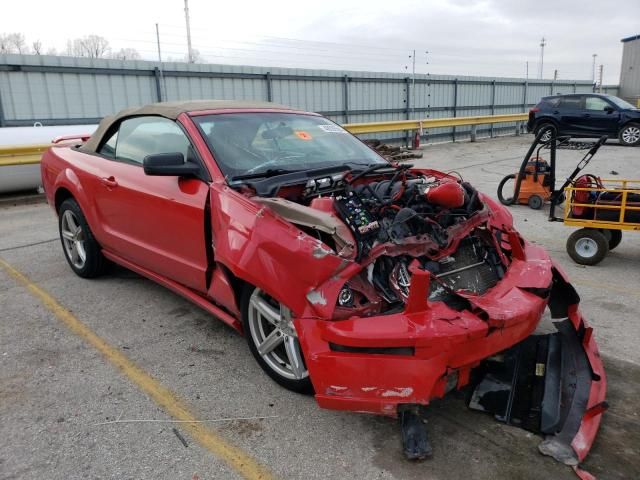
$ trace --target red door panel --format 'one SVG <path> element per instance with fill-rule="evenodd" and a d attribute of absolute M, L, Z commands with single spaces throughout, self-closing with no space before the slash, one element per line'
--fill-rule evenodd
<path fill-rule="evenodd" d="M 103 247 L 134 263 L 202 292 L 206 292 L 206 277 L 207 261 L 205 245 L 205 206 L 209 190 L 208 184 L 196 179 L 180 179 L 176 177 L 147 176 L 141 166 L 103 159 L 99 161 L 105 162 L 94 180 L 95 205 L 104 236 Z"/>

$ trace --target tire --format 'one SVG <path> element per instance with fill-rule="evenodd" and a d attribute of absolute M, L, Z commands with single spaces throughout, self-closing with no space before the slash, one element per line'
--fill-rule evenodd
<path fill-rule="evenodd" d="M 577 263 L 583 265 L 596 265 L 604 259 L 609 250 L 609 243 L 605 235 L 599 230 L 583 228 L 572 233 L 567 241 L 566 247 L 568 255 Z"/>
<path fill-rule="evenodd" d="M 61 204 L 58 213 L 59 234 L 65 256 L 70 267 L 79 276 L 85 278 L 92 278 L 100 276 L 106 269 L 107 261 L 101 252 L 101 248 L 90 229 L 83 213 L 75 199 L 69 198 Z"/>
<path fill-rule="evenodd" d="M 549 122 L 541 122 L 536 128 L 534 133 L 537 135 L 541 132 L 545 132 L 540 139 L 542 142 L 546 142 L 550 140 L 554 134 L 557 136 L 557 128 L 553 123 Z"/>
<path fill-rule="evenodd" d="M 505 197 L 503 194 L 503 190 L 505 185 L 509 180 L 513 180 L 516 178 L 516 174 L 511 174 L 504 177 L 498 185 L 497 194 L 499 200 L 502 204 L 507 206 L 511 205 L 515 203 L 513 197 Z"/>
<path fill-rule="evenodd" d="M 635 146 L 640 145 L 640 124 L 634 123 L 629 123 L 622 128 L 619 133 L 619 139 L 620 143 L 626 146 Z"/>
<path fill-rule="evenodd" d="M 313 393 L 313 388 L 293 323 L 287 319 L 286 309 L 283 309 L 279 303 L 259 289 L 248 285 L 243 291 L 241 303 L 241 311 L 245 337 L 252 354 L 260 366 L 276 383 L 293 392 L 307 394 Z M 272 349 L 267 352 L 259 352 L 259 345 L 265 345 L 267 337 L 275 340 L 269 345 Z M 296 368 L 292 367 L 291 355 L 297 356 Z"/>
<path fill-rule="evenodd" d="M 608 242 L 609 250 L 610 251 L 616 248 L 620 243 L 622 239 L 622 231 L 618 230 L 606 229 L 599 230 L 604 234 Z"/>
<path fill-rule="evenodd" d="M 530 208 L 536 210 L 540 210 L 544 204 L 544 201 L 542 197 L 534 194 L 530 196 L 527 203 Z"/>

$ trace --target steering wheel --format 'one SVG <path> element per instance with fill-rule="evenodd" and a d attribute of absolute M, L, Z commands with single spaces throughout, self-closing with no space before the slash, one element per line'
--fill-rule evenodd
<path fill-rule="evenodd" d="M 246 174 L 251 174 L 256 172 L 264 168 L 278 163 L 282 160 L 293 158 L 302 158 L 306 156 L 305 154 L 296 153 L 290 152 L 282 152 L 281 152 L 266 162 L 260 164 L 246 171 Z"/>

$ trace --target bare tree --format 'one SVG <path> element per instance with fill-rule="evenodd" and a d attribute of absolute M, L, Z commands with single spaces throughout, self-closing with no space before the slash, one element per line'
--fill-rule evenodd
<path fill-rule="evenodd" d="M 141 56 L 137 50 L 132 48 L 122 48 L 118 51 L 113 53 L 112 58 L 122 60 L 137 60 L 141 59 Z"/>
<path fill-rule="evenodd" d="M 26 54 L 30 53 L 28 45 L 26 43 L 24 35 L 21 33 L 10 33 L 0 35 L 0 53 L 9 53 Z"/>
<path fill-rule="evenodd" d="M 191 52 L 192 54 L 191 63 L 198 63 L 200 64 L 207 63 L 206 60 L 197 49 L 192 49 Z M 190 60 L 187 53 L 185 57 L 184 61 L 188 63 L 190 62 Z"/>
<path fill-rule="evenodd" d="M 111 50 L 109 44 L 108 40 L 103 37 L 95 35 L 91 35 L 67 41 L 67 55 L 79 57 L 98 58 L 103 58 L 107 56 Z"/>
<path fill-rule="evenodd" d="M 32 48 L 33 54 L 37 55 L 41 55 L 43 50 L 42 42 L 39 40 L 35 40 L 37 41 L 32 42 Z"/>
<path fill-rule="evenodd" d="M 5 34 L 0 34 L 0 54 L 14 53 L 12 50 L 12 46 L 8 40 L 7 35 Z"/>

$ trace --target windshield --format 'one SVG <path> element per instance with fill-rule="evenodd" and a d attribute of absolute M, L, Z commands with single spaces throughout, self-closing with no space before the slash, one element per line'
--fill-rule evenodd
<path fill-rule="evenodd" d="M 229 178 L 278 171 L 284 172 L 334 166 L 347 164 L 352 167 L 356 165 L 368 166 L 374 164 L 387 164 L 384 159 L 341 127 L 325 118 L 318 116 L 290 113 L 258 112 L 260 113 L 242 113 L 218 114 L 193 117 L 194 122 L 198 125 L 223 173 Z"/>
<path fill-rule="evenodd" d="M 607 96 L 608 100 L 614 103 L 618 108 L 625 109 L 635 109 L 636 107 L 622 99 L 618 97 L 612 96 Z"/>

